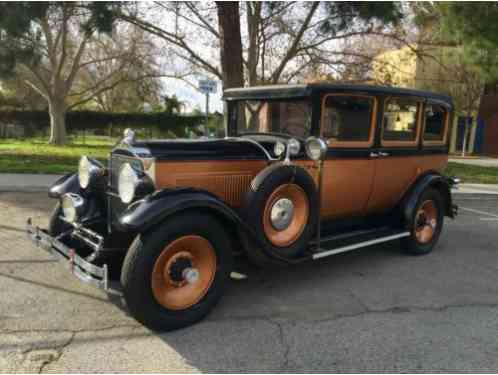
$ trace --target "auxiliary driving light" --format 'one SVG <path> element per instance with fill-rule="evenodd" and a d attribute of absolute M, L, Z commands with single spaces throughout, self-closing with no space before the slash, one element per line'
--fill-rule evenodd
<path fill-rule="evenodd" d="M 80 195 L 72 193 L 66 193 L 62 198 L 62 209 L 65 220 L 71 223 L 77 222 L 79 218 L 81 218 L 84 213 L 85 203 L 84 199 Z"/>

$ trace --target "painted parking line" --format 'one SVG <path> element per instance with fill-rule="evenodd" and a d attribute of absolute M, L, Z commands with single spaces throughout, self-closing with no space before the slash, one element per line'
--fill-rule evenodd
<path fill-rule="evenodd" d="M 498 219 L 498 215 L 482 211 L 465 207 L 459 206 L 459 210 L 462 210 L 471 212 L 476 213 L 482 215 L 488 216 L 491 218 L 481 218 L 481 220 L 484 219 L 491 220 L 495 219 L 494 220 Z"/>

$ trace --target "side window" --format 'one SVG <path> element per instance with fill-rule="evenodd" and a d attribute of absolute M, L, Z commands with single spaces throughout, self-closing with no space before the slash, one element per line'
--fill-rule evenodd
<path fill-rule="evenodd" d="M 425 108 L 425 114 L 424 112 L 425 121 L 425 125 L 423 138 L 424 142 L 444 142 L 447 125 L 447 119 L 448 113 L 446 109 L 440 105 L 428 104 Z"/>
<path fill-rule="evenodd" d="M 382 141 L 388 141 L 385 143 L 396 142 L 400 142 L 415 143 L 417 139 L 417 133 L 418 113 L 420 105 L 417 101 L 409 98 L 388 98 L 385 103 L 382 130 Z"/>
<path fill-rule="evenodd" d="M 329 144 L 340 146 L 342 142 L 345 142 L 344 146 L 350 146 L 354 143 L 360 146 L 366 146 L 370 144 L 373 138 L 372 121 L 375 108 L 375 102 L 374 98 L 361 96 L 337 95 L 332 94 L 325 97 L 322 110 L 322 136 L 327 139 Z"/>

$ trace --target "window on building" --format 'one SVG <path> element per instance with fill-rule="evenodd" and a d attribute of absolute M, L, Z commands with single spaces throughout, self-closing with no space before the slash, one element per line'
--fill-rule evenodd
<path fill-rule="evenodd" d="M 408 98 L 390 98 L 385 102 L 383 121 L 383 126 L 382 139 L 386 141 L 415 141 L 417 133 L 417 123 L 419 103 L 412 99 Z"/>
<path fill-rule="evenodd" d="M 323 110 L 322 136 L 332 142 L 370 142 L 371 132 L 372 114 L 374 106 L 374 98 L 342 95 L 328 95 L 325 99 Z"/>
<path fill-rule="evenodd" d="M 423 139 L 425 141 L 443 141 L 445 133 L 446 127 L 446 120 L 447 112 L 445 108 L 439 105 L 427 105 L 425 111 L 425 127 Z"/>

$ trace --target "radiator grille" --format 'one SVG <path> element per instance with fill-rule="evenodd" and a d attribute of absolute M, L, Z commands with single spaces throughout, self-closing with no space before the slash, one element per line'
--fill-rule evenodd
<path fill-rule="evenodd" d="M 177 186 L 201 188 L 207 190 L 216 195 L 230 205 L 236 207 L 240 206 L 248 189 L 253 176 L 251 175 L 226 175 L 206 176 L 200 176 L 178 177 L 176 181 Z"/>

